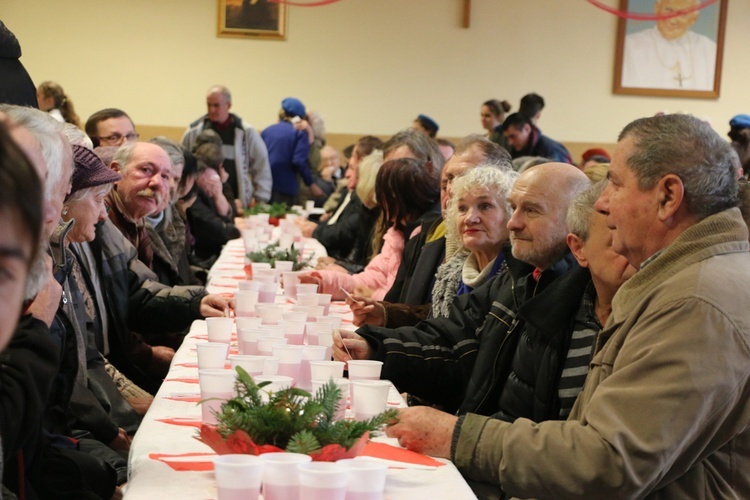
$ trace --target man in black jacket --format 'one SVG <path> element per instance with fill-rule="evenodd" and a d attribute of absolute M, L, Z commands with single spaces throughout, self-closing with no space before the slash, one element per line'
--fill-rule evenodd
<path fill-rule="evenodd" d="M 568 206 L 574 197 L 589 186 L 589 180 L 576 168 L 565 164 L 545 164 L 527 170 L 517 180 L 509 198 L 513 213 L 508 225 L 511 235 L 513 258 L 508 258 L 509 271 L 455 300 L 449 317 L 423 321 L 414 327 L 405 327 L 393 330 L 366 326 L 354 332 L 341 332 L 348 349 L 354 357 L 380 359 L 384 361 L 382 377 L 391 380 L 401 390 L 441 405 L 448 411 L 471 412 L 490 415 L 498 411 L 499 398 L 510 371 L 511 362 L 523 325 L 517 313 L 521 304 L 538 294 L 575 264 L 566 245 L 567 228 L 565 218 Z M 334 355 L 339 359 L 348 359 L 341 340 L 335 335 Z"/>

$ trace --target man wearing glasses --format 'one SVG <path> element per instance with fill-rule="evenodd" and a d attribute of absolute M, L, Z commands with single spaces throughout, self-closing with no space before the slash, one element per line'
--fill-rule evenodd
<path fill-rule="evenodd" d="M 107 108 L 97 112 L 90 116 L 85 125 L 85 130 L 87 134 L 92 140 L 95 147 L 100 146 L 116 146 L 118 147 L 127 142 L 132 142 L 137 140 L 139 136 L 135 131 L 134 125 L 131 119 L 124 111 L 114 108 Z"/>

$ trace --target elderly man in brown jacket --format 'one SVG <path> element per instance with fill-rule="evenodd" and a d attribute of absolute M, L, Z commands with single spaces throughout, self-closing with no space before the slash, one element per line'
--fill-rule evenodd
<path fill-rule="evenodd" d="M 427 408 L 406 409 L 387 432 L 407 447 L 430 454 L 452 458 L 465 477 L 494 485 L 496 494 L 541 498 L 750 498 L 750 301 L 750 260 L 748 230 L 737 209 L 739 161 L 729 145 L 707 125 L 688 115 L 670 115 L 636 120 L 621 132 L 611 166 L 609 183 L 597 204 L 613 233 L 613 247 L 640 270 L 622 286 L 613 301 L 612 313 L 599 337 L 586 384 L 568 420 L 536 423 L 523 418 L 507 423 L 472 414 L 459 418 Z"/>

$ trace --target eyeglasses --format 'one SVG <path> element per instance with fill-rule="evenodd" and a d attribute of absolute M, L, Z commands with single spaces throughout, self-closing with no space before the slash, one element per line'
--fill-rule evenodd
<path fill-rule="evenodd" d="M 116 143 L 122 141 L 124 138 L 126 142 L 129 142 L 135 140 L 139 138 L 139 134 L 134 132 L 124 135 L 124 136 L 118 133 L 113 134 L 109 136 L 103 137 L 99 137 L 100 142 L 105 142 Z"/>

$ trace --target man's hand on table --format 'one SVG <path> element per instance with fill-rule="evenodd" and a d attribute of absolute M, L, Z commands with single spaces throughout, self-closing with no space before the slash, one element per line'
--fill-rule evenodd
<path fill-rule="evenodd" d="M 346 302 L 350 307 L 353 314 L 353 324 L 356 326 L 368 325 L 379 326 L 385 326 L 385 307 L 381 302 L 368 298 L 355 295 L 346 298 Z"/>
<path fill-rule="evenodd" d="M 304 237 L 312 237 L 313 232 L 317 227 L 319 225 L 314 222 L 308 220 L 302 219 L 295 219 L 295 223 L 301 231 Z"/>
<path fill-rule="evenodd" d="M 213 317 L 228 316 L 229 312 L 235 308 L 234 299 L 228 299 L 216 294 L 209 294 L 202 298 L 200 306 L 200 314 L 204 317 Z"/>
<path fill-rule="evenodd" d="M 116 451 L 128 452 L 130 450 L 131 440 L 127 433 L 123 428 L 119 428 L 117 436 L 107 445 L 111 448 Z"/>
<path fill-rule="evenodd" d="M 426 406 L 418 406 L 399 410 L 398 421 L 386 427 L 386 435 L 393 438 L 397 438 L 401 445 L 411 450 L 435 457 L 444 458 L 450 458 L 451 444 L 453 433 L 458 417 Z"/>
<path fill-rule="evenodd" d="M 346 330 L 334 330 L 333 334 L 333 356 L 335 360 L 346 362 L 351 359 L 359 360 L 362 359 L 370 359 L 372 354 L 372 350 L 364 338 L 354 332 Z"/>

